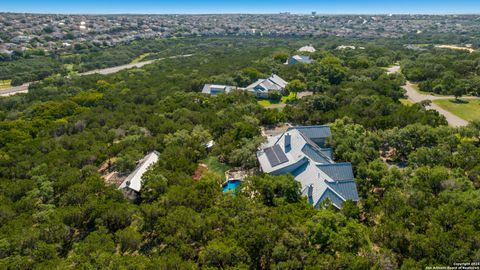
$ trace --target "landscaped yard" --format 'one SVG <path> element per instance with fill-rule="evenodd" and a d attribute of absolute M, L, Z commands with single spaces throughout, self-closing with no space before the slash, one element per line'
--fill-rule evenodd
<path fill-rule="evenodd" d="M 210 156 L 200 162 L 204 163 L 208 168 L 208 170 L 217 174 L 223 179 L 227 170 L 231 169 L 232 168 L 228 165 L 220 162 L 217 157 L 213 156 Z"/>
<path fill-rule="evenodd" d="M 449 111 L 454 114 L 468 121 L 476 121 L 474 120 L 480 121 L 480 99 L 461 99 L 461 102 L 457 102 L 453 99 L 443 99 L 439 100 L 434 100 L 433 102 L 438 105 L 444 109 Z"/>
<path fill-rule="evenodd" d="M 292 92 L 287 96 L 282 96 L 281 100 L 279 101 L 271 100 L 267 99 L 259 100 L 258 103 L 264 107 L 273 106 L 271 105 L 279 104 L 283 104 L 296 100 L 297 96 L 297 93 L 293 92 Z"/>
<path fill-rule="evenodd" d="M 5 89 L 11 87 L 11 80 L 0 80 L 0 89 Z"/>

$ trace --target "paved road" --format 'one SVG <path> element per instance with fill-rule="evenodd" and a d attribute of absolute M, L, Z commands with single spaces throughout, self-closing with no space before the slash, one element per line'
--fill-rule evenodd
<path fill-rule="evenodd" d="M 416 90 L 416 85 L 408 81 L 407 81 L 405 85 L 401 88 L 405 89 L 409 100 L 415 103 L 418 103 L 425 100 L 430 100 L 430 101 L 442 99 L 454 99 L 454 96 L 437 96 L 426 94 L 421 93 Z M 437 105 L 432 102 L 426 109 L 432 109 L 437 111 L 444 116 L 449 124 L 454 127 L 459 127 L 468 125 L 468 121 L 465 120 L 444 109 Z M 392 74 L 400 72 L 400 68 L 399 64 L 389 68 L 387 71 L 388 74 Z M 470 97 L 463 97 L 469 99 L 475 99 L 479 97 Z"/>
<path fill-rule="evenodd" d="M 426 94 L 422 94 L 417 91 L 412 83 L 407 81 L 406 85 L 402 86 L 406 91 L 408 98 L 413 102 L 417 103 L 425 100 L 429 100 L 431 101 L 441 99 L 453 99 L 453 96 L 434 96 Z M 468 125 L 468 121 L 465 120 L 442 108 L 436 104 L 432 102 L 427 108 L 429 109 L 433 109 L 437 111 L 444 116 L 449 124 L 454 127 L 459 127 Z M 470 98 L 475 98 L 473 97 L 467 97 Z"/>
<path fill-rule="evenodd" d="M 168 59 L 188 57 L 192 56 L 192 54 L 187 54 L 183 55 L 180 55 L 157 59 L 139 62 L 134 64 L 129 64 L 112 67 L 103 69 L 99 69 L 86 72 L 78 74 L 81 76 L 86 75 L 96 74 L 94 73 L 105 75 L 118 72 L 119 71 L 132 68 L 139 68 L 157 61 Z M 0 90 L 0 96 L 8 96 L 20 93 L 28 93 L 28 88 L 31 83 L 26 83 L 20 86 L 17 86 Z"/>
<path fill-rule="evenodd" d="M 89 75 L 97 73 L 100 74 L 105 75 L 118 72 L 119 71 L 132 68 L 140 68 L 146 65 L 150 64 L 154 62 L 163 60 L 168 59 L 173 59 L 178 58 L 189 57 L 193 55 L 191 54 L 187 54 L 185 55 L 181 55 L 173 56 L 165 58 L 161 58 L 157 59 L 144 61 L 132 64 L 121 65 L 119 66 L 102 69 L 98 69 L 78 74 L 81 75 Z"/>
<path fill-rule="evenodd" d="M 31 83 L 26 83 L 19 86 L 12 87 L 0 90 L 0 96 L 8 96 L 20 93 L 26 93 L 28 92 L 28 88 L 30 84 Z"/>

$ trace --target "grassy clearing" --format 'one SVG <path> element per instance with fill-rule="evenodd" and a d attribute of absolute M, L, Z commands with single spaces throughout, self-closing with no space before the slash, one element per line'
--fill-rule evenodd
<path fill-rule="evenodd" d="M 220 162 L 217 157 L 213 156 L 210 156 L 200 162 L 204 163 L 208 168 L 208 170 L 217 174 L 223 179 L 227 170 L 231 169 L 232 168 L 228 165 Z"/>
<path fill-rule="evenodd" d="M 291 92 L 288 96 L 284 96 L 281 98 L 281 102 L 284 103 L 286 103 L 295 101 L 297 97 L 297 93 L 293 92 Z"/>
<path fill-rule="evenodd" d="M 297 93 L 296 93 L 293 92 L 286 96 L 282 96 L 281 100 L 280 101 L 264 99 L 260 100 L 257 101 L 260 106 L 266 107 L 278 104 L 283 104 L 295 101 L 297 98 Z"/>
<path fill-rule="evenodd" d="M 0 89 L 4 89 L 12 87 L 11 86 L 11 80 L 0 80 Z"/>
<path fill-rule="evenodd" d="M 399 100 L 402 104 L 406 106 L 410 106 L 414 104 L 411 100 L 407 99 L 399 99 Z"/>
<path fill-rule="evenodd" d="M 444 109 L 449 111 L 459 117 L 468 121 L 480 121 L 480 99 L 461 99 L 461 102 L 457 102 L 453 99 L 443 99 L 441 100 L 434 100 L 433 102 Z"/>
<path fill-rule="evenodd" d="M 150 55 L 152 53 L 145 53 L 132 60 L 131 64 L 135 64 L 140 62 L 146 57 Z"/>

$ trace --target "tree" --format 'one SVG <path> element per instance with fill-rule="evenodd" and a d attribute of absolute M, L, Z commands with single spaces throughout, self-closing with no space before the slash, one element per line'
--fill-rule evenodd
<path fill-rule="evenodd" d="M 465 90 L 464 88 L 460 86 L 456 86 L 455 88 L 454 86 L 453 92 L 454 98 L 455 96 L 455 101 L 458 102 L 460 101 L 459 98 L 462 97 L 463 94 L 465 94 Z"/>
<path fill-rule="evenodd" d="M 262 137 L 256 137 L 252 139 L 243 138 L 240 142 L 241 147 L 238 148 L 232 151 L 228 158 L 230 164 L 244 168 L 253 168 L 257 166 L 257 161 L 256 152 L 259 146 L 264 140 Z"/>
<path fill-rule="evenodd" d="M 274 60 L 278 62 L 283 64 L 284 63 L 286 62 L 289 57 L 289 54 L 285 52 L 278 52 L 273 55 Z"/>
<path fill-rule="evenodd" d="M 127 227 L 127 228 L 117 231 L 115 235 L 118 242 L 120 246 L 120 250 L 123 252 L 127 252 L 127 251 L 131 252 L 137 250 L 139 247 L 141 243 L 142 239 L 142 235 L 130 227 Z"/>
<path fill-rule="evenodd" d="M 240 267 L 238 266 L 246 267 L 250 263 L 250 259 L 247 252 L 237 245 L 233 240 L 229 239 L 215 239 L 210 241 L 209 241 L 207 246 L 199 253 L 199 263 L 204 266 L 209 267 L 217 267 L 222 269 L 232 267 Z"/>
<path fill-rule="evenodd" d="M 261 196 L 261 200 L 265 205 L 269 206 L 273 206 L 277 205 L 276 200 L 282 198 L 291 203 L 298 202 L 301 196 L 300 191 L 300 187 L 298 182 L 294 180 L 293 176 L 289 175 L 274 176 L 268 175 L 261 176 L 256 176 L 251 178 L 251 180 L 253 187 Z"/>
<path fill-rule="evenodd" d="M 285 88 L 288 92 L 298 92 L 305 91 L 306 89 L 306 84 L 297 79 L 289 82 Z"/>

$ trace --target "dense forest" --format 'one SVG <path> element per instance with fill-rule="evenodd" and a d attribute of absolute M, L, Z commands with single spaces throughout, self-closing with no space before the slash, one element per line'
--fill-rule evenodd
<path fill-rule="evenodd" d="M 125 70 L 111 75 L 68 76 L 54 75 L 31 85 L 29 93 L 0 99 L 0 269 L 384 269 L 420 269 L 430 266 L 480 260 L 480 122 L 458 129 L 448 127 L 443 117 L 419 104 L 404 106 L 398 100 L 404 96 L 401 86 L 405 80 L 401 74 L 387 75 L 384 68 L 402 59 L 402 46 L 393 51 L 391 45 L 364 43 L 365 50 L 335 50 L 335 41 L 326 41 L 313 56 L 314 64 L 283 65 L 284 59 L 305 42 L 299 39 L 227 38 L 199 39 L 159 42 L 171 54 L 194 53 L 193 57 L 160 61 L 140 69 Z M 297 124 L 330 124 L 333 135 L 328 143 L 334 149 L 335 160 L 352 162 L 361 200 L 358 204 L 346 203 L 341 211 L 328 205 L 316 210 L 300 194 L 298 186 L 291 175 L 273 176 L 260 174 L 246 180 L 236 194 L 223 194 L 221 185 L 225 176 L 210 170 L 197 181 L 191 180 L 198 163 L 209 158 L 233 167 L 257 168 L 255 152 L 262 140 L 260 128 L 286 122 Z M 212 97 L 199 93 L 204 83 L 222 83 L 242 86 L 274 72 L 290 82 L 289 91 L 312 90 L 314 95 L 297 100 L 282 110 L 262 108 L 252 94 L 239 91 Z M 115 187 L 105 184 L 99 172 L 99 166 L 111 159 L 118 170 L 129 172 L 135 167 L 135 162 L 153 149 L 161 152 L 160 161 L 146 174 L 140 199 L 134 203 L 125 199 Z M 212 138 L 216 143 L 211 152 L 207 152 L 202 143 Z"/>

